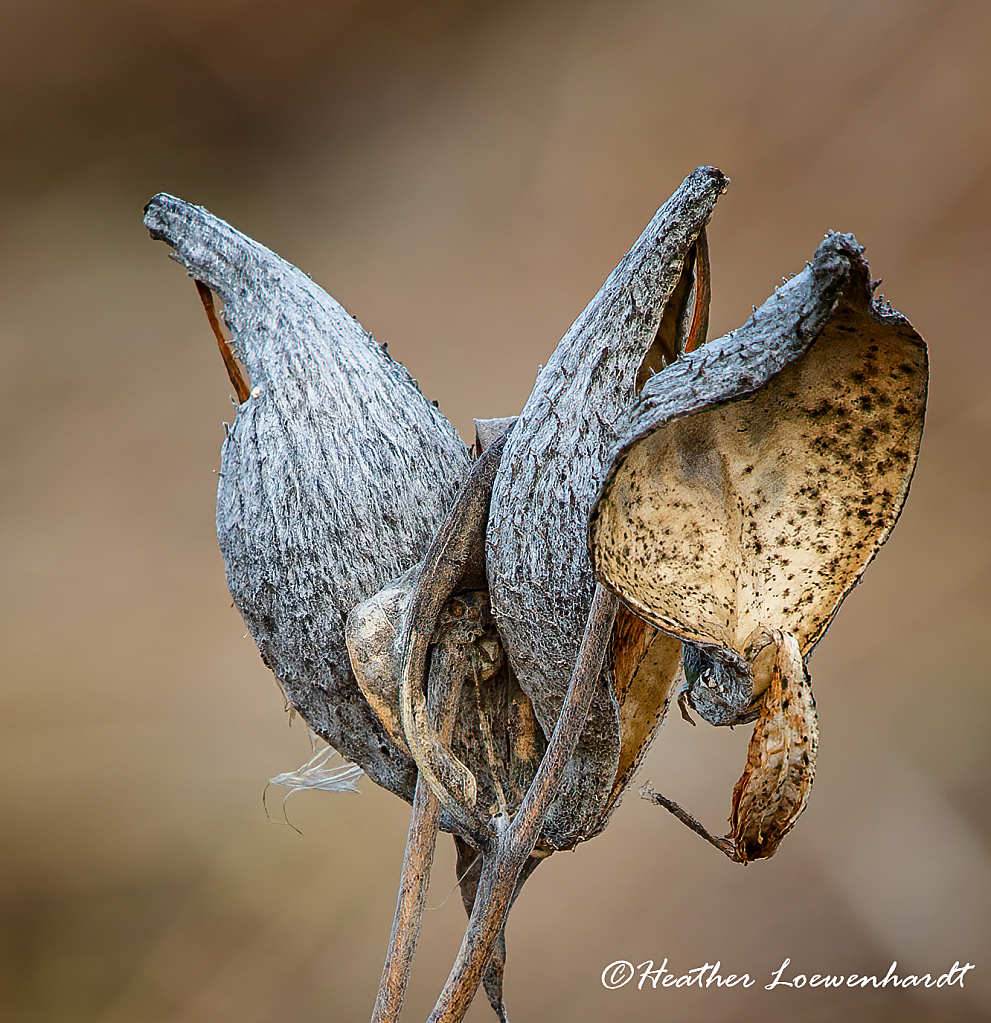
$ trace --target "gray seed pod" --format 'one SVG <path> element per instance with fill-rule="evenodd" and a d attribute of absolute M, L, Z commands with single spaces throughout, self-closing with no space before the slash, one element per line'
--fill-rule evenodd
<path fill-rule="evenodd" d="M 728 179 L 712 167 L 695 170 L 658 213 L 557 347 L 541 373 L 508 441 L 493 489 L 486 552 L 493 615 L 522 688 L 529 696 L 546 735 L 550 735 L 566 692 L 591 603 L 594 581 L 586 540 L 588 517 L 611 460 L 611 452 L 624 434 L 645 366 L 659 365 L 678 354 L 676 340 L 680 309 L 673 296 L 701 290 L 691 283 L 696 244 Z M 677 644 L 661 638 L 661 649 L 653 647 L 654 631 L 641 623 L 620 621 L 616 629 L 629 633 L 626 651 L 637 649 L 622 684 L 616 685 L 615 657 L 608 657 L 581 739 L 544 828 L 545 838 L 560 849 L 598 833 L 618 795 L 614 782 L 634 769 L 664 709 L 677 665 Z M 639 712 L 624 718 L 616 690 L 632 691 Z M 656 662 L 639 684 L 632 684 L 643 661 Z M 662 350 L 655 361 L 651 348 Z"/>
<path fill-rule="evenodd" d="M 167 195 L 158 195 L 147 205 L 145 223 L 153 237 L 167 242 L 190 275 L 220 296 L 235 355 L 245 364 L 249 381 L 223 448 L 217 510 L 217 530 L 230 592 L 264 660 L 277 677 L 290 703 L 316 732 L 381 785 L 411 801 L 416 779 L 415 765 L 394 744 L 357 687 L 345 648 L 344 627 L 348 611 L 419 561 L 470 465 L 467 449 L 445 417 L 420 392 L 413 379 L 340 306 L 302 272 L 204 210 Z"/>

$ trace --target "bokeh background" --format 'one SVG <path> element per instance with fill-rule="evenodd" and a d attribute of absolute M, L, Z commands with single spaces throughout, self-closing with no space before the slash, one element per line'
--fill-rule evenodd
<path fill-rule="evenodd" d="M 142 204 L 161 189 L 204 205 L 307 270 L 401 358 L 464 433 L 473 418 L 518 412 L 544 359 L 659 205 L 696 164 L 716 164 L 733 179 L 709 229 L 713 269 L 712 337 L 740 324 L 784 276 L 800 269 L 828 228 L 856 232 L 891 302 L 910 317 L 932 346 L 931 406 L 916 481 L 896 532 L 840 613 L 811 662 L 821 718 L 819 776 L 806 815 L 772 861 L 737 867 L 632 791 L 604 836 L 540 867 L 510 919 L 507 1001 L 513 1020 L 978 1020 L 991 1018 L 991 696 L 989 690 L 991 371 L 986 327 L 991 219 L 991 7 L 968 0 L 696 0 L 692 4 L 630 0 L 284 0 L 5 1 L 0 17 L 0 674 L 0 1019 L 5 1023 L 254 1023 L 367 1019 L 389 930 L 409 812 L 366 780 L 361 795 L 304 792 L 289 799 L 285 826 L 277 788 L 261 799 L 266 780 L 307 760 L 310 746 L 230 606 L 213 532 L 214 475 L 231 391 L 193 286 L 141 227 Z M 691 729 L 677 715 L 664 726 L 641 774 L 719 831 L 746 754 L 747 730 Z M 448 840 L 443 840 L 404 1019 L 425 1018 L 457 949 L 464 923 Z M 763 990 L 785 957 L 793 973 L 945 972 L 956 961 L 976 964 L 960 991 Z M 759 978 L 751 990 L 603 990 L 599 974 L 616 959 L 664 961 L 678 974 L 708 962 Z M 494 1018 L 480 997 L 468 1019 Z"/>

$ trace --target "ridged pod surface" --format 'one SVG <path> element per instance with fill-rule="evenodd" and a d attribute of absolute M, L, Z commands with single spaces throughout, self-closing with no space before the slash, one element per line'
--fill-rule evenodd
<path fill-rule="evenodd" d="M 688 270 L 692 251 L 728 181 L 716 168 L 702 167 L 693 172 L 657 214 L 553 352 L 508 439 L 493 489 L 486 548 L 492 611 L 513 668 L 548 737 L 557 718 L 584 630 L 595 583 L 586 541 L 588 518 L 638 395 L 638 376 L 651 348 L 661 337 L 666 308 Z M 613 787 L 619 773 L 627 776 L 643 753 L 670 698 L 680 654 L 680 644 L 636 622 L 624 621 L 627 651 L 614 649 L 620 660 L 638 646 L 636 662 L 625 665 L 626 681 L 616 686 L 616 656 L 607 657 L 583 734 L 543 830 L 547 842 L 564 849 L 600 831 L 619 793 Z M 640 709 L 623 719 L 620 696 Z M 653 661 L 651 669 L 636 676 L 644 660 Z"/>
<path fill-rule="evenodd" d="M 224 318 L 232 333 L 231 348 L 247 369 L 250 392 L 240 404 L 222 450 L 216 526 L 231 594 L 265 662 L 275 674 L 289 701 L 315 732 L 382 786 L 411 801 L 416 779 L 415 765 L 395 744 L 369 707 L 354 678 L 343 638 L 347 612 L 419 561 L 470 466 L 469 452 L 448 421 L 421 393 L 409 374 L 336 302 L 302 272 L 203 209 L 164 194 L 150 200 L 144 221 L 152 236 L 172 245 L 175 259 L 222 300 Z"/>

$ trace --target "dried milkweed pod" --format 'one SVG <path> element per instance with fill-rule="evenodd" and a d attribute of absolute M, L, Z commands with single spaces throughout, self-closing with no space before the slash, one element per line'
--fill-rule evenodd
<path fill-rule="evenodd" d="M 513 668 L 548 737 L 558 717 L 592 601 L 594 579 L 586 545 L 587 519 L 608 466 L 609 453 L 621 438 L 640 387 L 652 372 L 704 337 L 708 306 L 708 269 L 703 230 L 728 180 L 714 167 L 695 170 L 660 210 L 550 356 L 508 440 L 493 490 L 486 556 L 493 613 Z M 598 679 L 585 728 L 543 830 L 547 842 L 565 849 L 599 832 L 644 752 L 674 692 L 680 657 L 679 643 L 624 611 L 618 617 L 602 677 Z"/>
<path fill-rule="evenodd" d="M 382 785 L 411 801 L 416 777 L 415 767 L 370 709 L 353 676 L 344 641 L 344 623 L 349 610 L 419 561 L 470 465 L 467 449 L 443 415 L 423 396 L 409 374 L 308 276 L 201 208 L 162 193 L 146 206 L 145 223 L 153 237 L 170 243 L 175 257 L 199 284 L 212 314 L 211 292 L 219 296 L 232 337 L 224 357 L 239 397 L 236 417 L 223 446 L 217 509 L 217 530 L 231 594 L 266 663 L 275 674 L 289 701 L 315 731 Z M 231 355 L 246 367 L 242 374 Z"/>
<path fill-rule="evenodd" d="M 743 776 L 734 789 L 730 836 L 715 840 L 675 803 L 655 797 L 730 856 L 743 861 L 771 854 L 804 808 L 815 771 L 816 721 L 804 660 L 896 520 L 908 488 L 922 430 L 927 370 L 924 344 L 905 319 L 873 299 L 868 268 L 852 236 L 830 235 L 806 270 L 775 294 L 742 329 L 705 346 L 709 285 L 705 226 L 728 181 L 714 168 L 698 168 L 663 207 L 553 353 L 519 419 L 479 424 L 479 448 L 493 447 L 474 462 L 446 420 L 351 318 L 304 275 L 201 209 L 161 195 L 148 204 L 146 223 L 196 279 L 238 398 L 238 414 L 224 447 L 216 522 L 232 595 L 269 666 L 311 728 L 414 807 L 393 932 L 373 1021 L 398 1019 L 439 826 L 455 833 L 469 927 L 431 1021 L 456 1023 L 481 982 L 502 1020 L 503 921 L 524 879 L 545 855 L 594 836 L 604 827 L 680 687 L 689 705 L 715 725 L 757 720 Z M 233 340 L 224 338 L 213 297 L 219 296 Z"/>
<path fill-rule="evenodd" d="M 640 615 L 687 641 L 741 657 L 747 637 L 759 626 L 772 624 L 796 636 L 805 655 L 820 637 L 842 601 L 892 529 L 907 494 L 921 439 L 927 382 L 926 346 L 908 322 L 881 302 L 872 302 L 868 266 L 851 235 L 830 235 L 807 269 L 779 289 L 742 328 L 684 357 L 645 385 L 626 438 L 618 448 L 589 525 L 596 572 Z"/>
<path fill-rule="evenodd" d="M 868 266 L 853 236 L 828 235 L 807 268 L 778 290 L 742 328 L 685 356 L 646 383 L 625 440 L 619 445 L 590 521 L 589 540 L 597 576 L 639 616 L 698 649 L 711 665 L 708 704 L 724 692 L 737 700 L 737 717 L 727 712 L 724 724 L 751 719 L 773 674 L 764 655 L 768 628 L 793 639 L 803 659 L 821 637 L 841 603 L 892 530 L 905 500 L 921 442 L 928 374 L 925 344 L 906 319 L 873 298 Z M 771 855 L 777 840 L 753 844 L 737 835 L 753 855 Z M 749 786 L 742 779 L 738 809 Z"/>

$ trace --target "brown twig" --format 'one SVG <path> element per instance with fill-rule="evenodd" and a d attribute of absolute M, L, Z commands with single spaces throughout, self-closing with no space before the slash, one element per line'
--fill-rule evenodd
<path fill-rule="evenodd" d="M 398 1020 L 416 947 L 435 849 L 440 812 L 438 801 L 421 775 L 417 782 L 403 864 L 397 905 L 387 954 L 370 1023 L 393 1023 Z"/>
<path fill-rule="evenodd" d="M 212 291 L 209 287 L 198 280 L 194 281 L 209 322 L 217 341 L 220 352 L 231 383 L 235 390 L 239 404 L 245 402 L 250 395 L 250 387 L 244 376 L 224 335 L 217 314 Z"/>
<path fill-rule="evenodd" d="M 725 838 L 718 838 L 710 834 L 704 826 L 691 814 L 676 802 L 650 788 L 649 784 L 645 784 L 640 791 L 641 797 L 665 808 L 690 829 L 722 852 L 729 858 L 735 862 L 742 862 L 733 842 Z"/>

